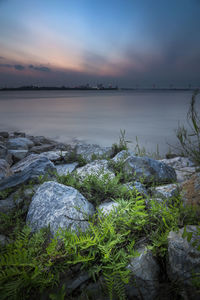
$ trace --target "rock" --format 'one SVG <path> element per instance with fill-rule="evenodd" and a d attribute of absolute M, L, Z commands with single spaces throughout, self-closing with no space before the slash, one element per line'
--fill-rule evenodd
<path fill-rule="evenodd" d="M 78 165 L 78 163 L 76 162 L 68 164 L 57 165 L 55 166 L 58 174 L 58 175 L 62 176 L 60 175 L 67 175 L 68 173 L 72 173 Z"/>
<path fill-rule="evenodd" d="M 72 293 L 77 289 L 83 284 L 90 279 L 90 277 L 88 273 L 86 272 L 82 272 L 75 278 L 70 279 L 72 280 L 67 280 L 67 294 L 71 294 Z"/>
<path fill-rule="evenodd" d="M 133 151 L 127 150 L 123 150 L 121 151 L 115 155 L 112 159 L 112 161 L 116 162 L 115 163 L 123 161 L 128 157 L 131 156 L 135 156 L 135 153 Z"/>
<path fill-rule="evenodd" d="M 156 187 L 151 189 L 152 193 L 153 196 L 158 197 L 165 199 L 169 199 L 175 197 L 177 197 L 179 194 L 180 189 L 178 185 L 176 184 L 167 184 L 169 185 L 164 185 Z"/>
<path fill-rule="evenodd" d="M 8 138 L 9 137 L 9 133 L 5 131 L 1 131 L 0 134 L 0 136 L 4 138 Z"/>
<path fill-rule="evenodd" d="M 200 246 L 200 236 L 197 230 L 197 226 L 186 225 L 186 231 L 192 233 L 192 238 L 190 242 L 187 241 L 187 238 L 182 237 L 184 231 L 184 227 L 177 232 L 171 231 L 168 236 L 168 256 L 169 260 L 168 275 L 172 282 L 176 282 L 181 288 L 182 292 L 182 297 L 184 294 L 184 299 L 192 299 L 197 300 L 199 295 L 192 282 L 192 275 L 200 273 L 200 251 L 196 250 L 198 249 L 192 245 L 195 240 Z"/>
<path fill-rule="evenodd" d="M 154 182 L 159 183 L 166 183 L 176 181 L 176 174 L 173 168 L 159 161 L 145 157 L 130 156 L 125 159 L 123 167 L 124 171 L 133 176 L 133 179 L 141 179 L 145 181 L 143 182 L 150 183 Z"/>
<path fill-rule="evenodd" d="M 160 269 L 158 264 L 152 254 L 152 252 L 145 247 L 138 249 L 139 256 L 133 258 L 127 268 L 131 271 L 131 281 L 126 287 L 126 291 L 129 298 L 127 299 L 135 299 L 136 296 L 140 299 L 151 300 L 157 299 L 159 294 L 159 283 Z"/>
<path fill-rule="evenodd" d="M 8 214 L 12 212 L 15 208 L 15 204 L 12 198 L 13 197 L 9 197 L 3 200 L 0 200 L 0 213 Z"/>
<path fill-rule="evenodd" d="M 54 149 L 56 145 L 54 144 L 43 144 L 39 146 L 35 146 L 30 149 L 30 152 L 34 153 L 39 154 L 43 152 L 46 152 Z"/>
<path fill-rule="evenodd" d="M 77 154 L 84 156 L 82 157 L 88 161 L 86 162 L 90 162 L 94 156 L 94 155 L 97 156 L 97 159 L 102 158 L 100 157 L 106 158 L 104 157 L 108 158 L 111 157 L 112 153 L 112 148 L 110 147 L 102 147 L 98 145 L 94 144 L 89 144 L 79 143 L 77 144 L 76 144 L 75 148 L 74 148 Z"/>
<path fill-rule="evenodd" d="M 119 203 L 112 201 L 108 202 L 105 202 L 100 205 L 99 204 L 98 210 L 101 210 L 105 216 L 106 215 L 108 214 L 112 211 L 116 211 L 118 206 L 119 206 Z"/>
<path fill-rule="evenodd" d="M 40 146 L 44 144 L 52 144 L 56 143 L 54 141 L 43 136 L 29 136 L 29 140 L 30 138 L 33 142 L 35 146 Z"/>
<path fill-rule="evenodd" d="M 176 157 L 174 158 L 169 159 L 165 159 L 159 160 L 162 162 L 174 168 L 175 169 L 180 169 L 184 167 L 193 167 L 195 166 L 194 162 L 192 162 L 189 158 L 185 157 Z"/>
<path fill-rule="evenodd" d="M 28 150 L 8 150 L 8 153 L 12 155 L 12 158 L 14 162 L 18 162 L 18 161 L 23 159 L 27 156 L 28 152 Z"/>
<path fill-rule="evenodd" d="M 65 158 L 65 157 L 68 152 L 69 151 L 65 151 L 57 150 L 55 151 L 50 151 L 41 153 L 41 155 L 45 156 L 50 160 L 54 162 L 60 161 Z"/>
<path fill-rule="evenodd" d="M 4 235 L 0 234 L 0 246 L 4 246 L 10 242 L 10 239 Z"/>
<path fill-rule="evenodd" d="M 115 177 L 114 173 L 108 169 L 108 161 L 106 160 L 96 160 L 84 166 L 76 169 L 78 175 L 83 179 L 88 176 L 91 175 L 95 175 L 100 177 L 101 179 L 103 175 L 108 174 L 108 179 L 111 179 Z"/>
<path fill-rule="evenodd" d="M 182 198 L 184 203 L 188 205 L 199 206 L 200 208 L 200 173 L 196 173 L 190 179 L 183 183 L 181 187 L 182 189 Z"/>
<path fill-rule="evenodd" d="M 16 131 L 12 133 L 14 134 L 13 135 L 16 137 L 24 137 L 27 135 L 23 132 Z"/>
<path fill-rule="evenodd" d="M 42 184 L 38 189 L 33 198 L 28 211 L 27 218 L 27 223 L 31 226 L 33 230 L 39 230 L 39 229 L 50 225 L 50 229 L 53 235 L 60 228 L 64 229 L 66 228 L 71 229 L 77 231 L 79 227 L 83 231 L 87 229 L 89 225 L 87 221 L 87 215 L 91 216 L 94 212 L 94 208 L 92 204 L 87 201 L 76 189 L 58 183 L 56 182 L 50 181 Z"/>
<path fill-rule="evenodd" d="M 0 190 L 2 190 L 10 187 L 14 187 L 20 184 L 24 183 L 29 180 L 38 178 L 38 176 L 48 174 L 46 175 L 51 175 L 52 173 L 56 171 L 54 164 L 49 160 L 45 157 L 33 154 L 28 156 L 16 164 L 11 168 L 12 173 L 14 174 L 4 179 L 0 182 Z"/>
<path fill-rule="evenodd" d="M 177 157 L 170 159 L 166 159 L 160 160 L 160 161 L 165 163 L 170 166 L 174 168 L 176 172 L 178 182 L 182 182 L 191 177 L 191 175 L 195 173 L 196 172 L 196 168 L 194 163 L 188 158 L 184 157 Z"/>
<path fill-rule="evenodd" d="M 132 190 L 136 189 L 142 196 L 147 196 L 148 194 L 147 195 L 147 190 L 144 185 L 140 182 L 139 181 L 135 181 L 133 182 L 132 182 L 124 184 L 124 186 L 125 186 L 129 189 L 127 190 Z"/>
<path fill-rule="evenodd" d="M 0 159 L 0 180 L 1 180 L 6 177 L 12 174 L 11 169 L 10 171 L 10 167 L 6 160 L 2 159 Z"/>
<path fill-rule="evenodd" d="M 0 142 L 0 159 L 5 159 L 7 154 L 7 149 L 5 145 L 3 144 L 5 143 Z"/>
<path fill-rule="evenodd" d="M 15 138 L 10 138 L 7 142 L 7 147 L 8 149 L 17 150 L 28 150 L 28 148 L 32 147 L 34 145 L 32 141 L 24 137 L 19 137 Z"/>

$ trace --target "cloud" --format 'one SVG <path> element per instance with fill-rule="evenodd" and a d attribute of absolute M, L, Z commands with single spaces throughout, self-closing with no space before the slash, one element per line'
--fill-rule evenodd
<path fill-rule="evenodd" d="M 25 67 L 21 65 L 14 65 L 14 67 L 15 69 L 20 71 L 25 69 Z"/>
<path fill-rule="evenodd" d="M 0 59 L 4 59 L 4 57 L 2 56 L 0 56 Z"/>
<path fill-rule="evenodd" d="M 0 64 L 0 67 L 7 68 L 14 68 L 19 71 L 21 71 L 25 69 L 26 68 L 22 65 L 16 64 L 17 65 L 7 64 Z"/>
<path fill-rule="evenodd" d="M 7 68 L 12 68 L 13 66 L 9 64 L 0 64 L 0 67 Z"/>
<path fill-rule="evenodd" d="M 40 66 L 38 67 L 31 64 L 30 66 L 29 64 L 29 68 L 37 71 L 48 72 L 52 71 L 51 70 L 50 68 L 44 66 Z"/>

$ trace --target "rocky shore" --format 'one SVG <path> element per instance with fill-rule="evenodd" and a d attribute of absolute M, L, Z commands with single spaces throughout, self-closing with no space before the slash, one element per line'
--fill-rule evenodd
<path fill-rule="evenodd" d="M 104 200 L 100 203 L 91 203 L 77 188 L 60 183 L 58 177 L 74 174 L 82 181 L 93 175 L 108 182 L 116 178 L 116 171 L 119 166 L 124 174 L 123 185 L 126 190 L 133 190 L 145 200 L 147 214 L 152 200 L 167 206 L 174 199 L 181 199 L 184 207 L 190 206 L 199 209 L 200 205 L 200 167 L 188 158 L 179 156 L 168 159 L 157 160 L 147 157 L 140 157 L 131 150 L 123 150 L 116 154 L 112 147 L 104 147 L 79 143 L 72 145 L 59 143 L 42 136 L 30 136 L 20 132 L 0 132 L 0 213 L 6 215 L 11 214 L 18 209 L 22 210 L 25 217 L 26 224 L 30 226 L 32 231 L 36 232 L 42 228 L 49 227 L 51 236 L 54 237 L 59 228 L 72 230 L 78 233 L 80 229 L 84 233 L 90 226 L 89 219 L 101 210 L 106 216 L 115 211 L 117 216 L 118 203 L 112 197 Z M 197 224 L 191 222 L 185 228 L 186 232 L 192 232 L 190 240 L 184 234 L 184 225 L 175 231 L 169 231 L 167 239 L 167 252 L 162 262 L 145 242 L 144 236 L 137 243 L 136 248 L 138 255 L 130 260 L 127 268 L 134 279 L 125 285 L 126 299 L 169 299 L 166 295 L 172 284 L 177 284 L 178 288 L 176 296 L 185 299 L 200 299 L 200 289 L 193 284 L 193 274 L 200 274 L 200 251 L 194 247 L 194 243 L 200 243 L 200 237 Z M 103 291 L 100 275 L 96 282 L 91 280 L 91 276 L 85 270 L 80 272 L 72 268 L 72 276 L 66 278 L 66 299 L 110 299 Z M 13 242 L 7 232 L 0 232 L 0 241 L 2 249 Z M 83 291 L 88 293 L 90 298 L 79 298 Z M 49 299 L 44 292 L 43 299 Z"/>

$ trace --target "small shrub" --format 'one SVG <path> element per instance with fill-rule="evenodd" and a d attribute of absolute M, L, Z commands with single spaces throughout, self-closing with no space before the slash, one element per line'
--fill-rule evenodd
<path fill-rule="evenodd" d="M 190 104 L 189 110 L 187 116 L 187 120 L 189 125 L 190 131 L 189 131 L 183 126 L 179 126 L 177 130 L 176 131 L 176 135 L 178 139 L 180 146 L 178 149 L 181 154 L 189 157 L 193 160 L 199 165 L 200 165 L 200 115 L 196 108 L 196 102 L 197 96 L 199 92 L 200 91 L 196 90 L 193 95 Z"/>
<path fill-rule="evenodd" d="M 64 176 L 58 176 L 57 179 L 59 183 L 76 188 L 81 194 L 85 196 L 87 200 L 94 204 L 96 206 L 108 199 L 114 199 L 118 198 L 123 197 L 127 199 L 129 197 L 129 193 L 126 187 L 120 184 L 120 175 L 110 179 L 110 174 L 105 174 L 100 172 L 99 174 L 93 175 L 89 175 L 83 179 L 82 179 L 76 172 L 72 174 L 68 174 Z"/>
<path fill-rule="evenodd" d="M 80 167 L 85 166 L 83 165 L 87 164 L 87 161 L 81 154 L 77 154 L 77 152 L 76 147 L 72 150 L 74 151 L 70 151 L 65 157 L 65 162 L 67 163 L 78 162 L 79 166 Z"/>
<path fill-rule="evenodd" d="M 119 142 L 118 144 L 116 143 L 112 144 L 112 153 L 113 157 L 118 153 L 123 150 L 128 150 L 128 143 L 130 143 L 130 141 L 126 140 L 125 133 L 126 135 L 125 130 L 120 130 Z"/>

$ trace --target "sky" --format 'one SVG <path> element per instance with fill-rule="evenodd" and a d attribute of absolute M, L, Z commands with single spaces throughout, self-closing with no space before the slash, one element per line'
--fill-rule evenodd
<path fill-rule="evenodd" d="M 13 87 L 25 85 L 56 86 L 77 86 L 87 84 L 94 86 L 99 83 L 117 85 L 121 87 L 167 87 L 171 86 L 177 87 L 200 86 L 200 0 L 97 0 L 0 0 L 0 87 Z"/>

